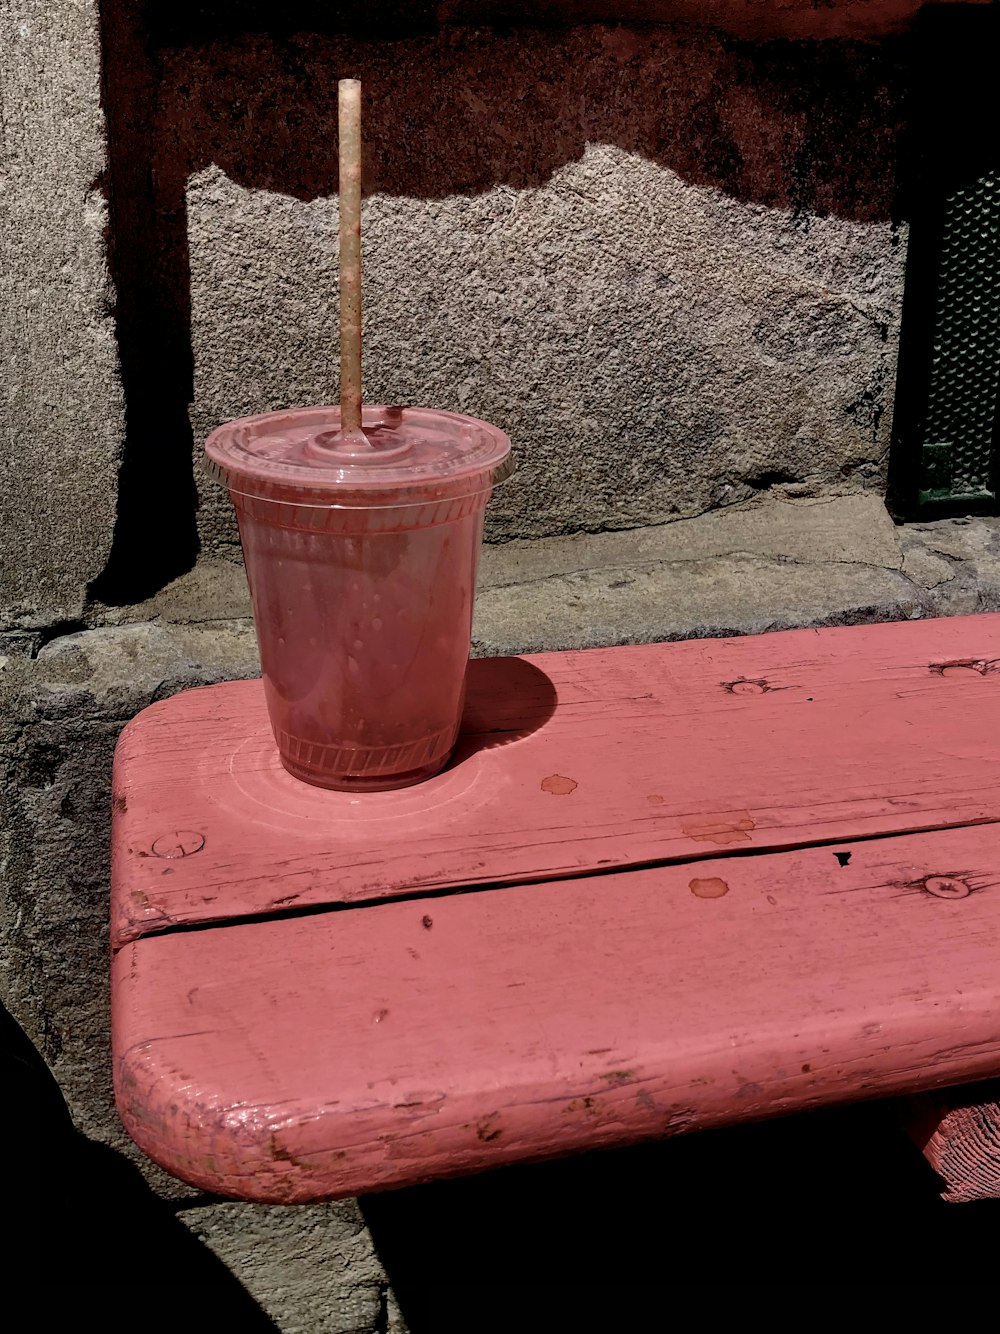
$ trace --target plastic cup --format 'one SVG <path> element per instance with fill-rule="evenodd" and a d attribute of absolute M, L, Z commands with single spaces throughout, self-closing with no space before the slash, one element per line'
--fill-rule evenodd
<path fill-rule="evenodd" d="M 471 417 L 419 408 L 365 407 L 362 437 L 341 436 L 339 407 L 317 407 L 267 414 L 233 421 L 215 430 L 205 444 L 209 470 L 226 484 L 236 510 L 254 612 L 268 712 L 282 764 L 292 775 L 314 785 L 343 790 L 381 790 L 414 784 L 442 769 L 455 746 L 462 710 L 484 510 L 493 487 L 512 473 L 509 439 L 501 430 Z"/>

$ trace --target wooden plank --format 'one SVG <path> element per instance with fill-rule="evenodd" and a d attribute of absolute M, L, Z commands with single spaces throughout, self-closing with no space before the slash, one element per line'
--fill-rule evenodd
<path fill-rule="evenodd" d="M 361 797 L 312 788 L 286 775 L 276 758 L 259 682 L 239 682 L 187 692 L 148 708 L 125 729 L 116 754 L 113 840 L 113 943 L 179 923 L 204 922 L 309 905 L 377 899 L 418 889 L 547 878 L 646 862 L 1000 820 L 1000 616 L 977 617 L 490 660 L 471 663 L 466 736 L 450 769 L 415 788 Z"/>
<path fill-rule="evenodd" d="M 962 1088 L 917 1095 L 909 1100 L 905 1119 L 909 1132 L 943 1182 L 942 1197 L 950 1202 L 966 1202 L 988 1199 L 1000 1199 L 1000 1081 L 994 1080 Z"/>
<path fill-rule="evenodd" d="M 970 828 L 487 891 L 152 937 L 122 947 L 114 961 L 113 998 L 116 1089 L 124 1124 L 141 1147 L 168 1170 L 205 1189 L 252 1199 L 293 1202 L 335 1196 L 848 1100 L 984 1078 L 1000 1070 L 1000 978 L 995 961 L 1000 919 L 1000 826 Z"/>

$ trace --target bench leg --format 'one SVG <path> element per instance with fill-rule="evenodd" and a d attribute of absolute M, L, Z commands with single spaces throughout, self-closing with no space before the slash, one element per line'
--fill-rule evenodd
<path fill-rule="evenodd" d="M 942 1193 L 944 1199 L 953 1202 L 1000 1198 L 1000 1080 L 915 1096 L 910 1099 L 906 1115 L 908 1132 L 945 1184 Z"/>

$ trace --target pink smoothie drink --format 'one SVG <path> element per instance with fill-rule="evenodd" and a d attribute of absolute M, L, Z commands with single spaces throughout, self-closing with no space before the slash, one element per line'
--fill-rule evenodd
<path fill-rule="evenodd" d="M 493 487 L 511 474 L 510 443 L 499 429 L 471 417 L 416 408 L 364 407 L 361 435 L 340 432 L 340 408 L 316 407 L 245 418 L 218 428 L 205 444 L 210 468 L 227 485 L 236 510 L 252 600 L 269 715 L 282 764 L 292 775 L 318 786 L 357 791 L 403 787 L 434 774 L 447 762 L 455 743 L 461 718 L 484 509 Z"/>

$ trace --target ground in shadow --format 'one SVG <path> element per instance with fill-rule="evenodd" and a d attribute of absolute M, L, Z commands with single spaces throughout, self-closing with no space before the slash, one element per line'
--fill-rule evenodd
<path fill-rule="evenodd" d="M 526 1166 L 368 1197 L 362 1206 L 412 1334 L 474 1328 L 477 1310 L 488 1323 L 508 1302 L 523 1304 L 523 1319 L 530 1319 L 532 1286 L 545 1285 L 574 1302 L 603 1284 L 617 1288 L 618 1322 L 569 1324 L 561 1328 L 643 1329 L 634 1303 L 642 1290 L 658 1292 L 667 1312 L 678 1289 L 697 1288 L 696 1308 L 743 1321 L 749 1318 L 748 1295 L 756 1284 L 781 1284 L 789 1298 L 797 1285 L 822 1289 L 835 1303 L 842 1284 L 901 1284 L 914 1294 L 927 1282 L 951 1282 L 953 1274 L 928 1266 L 928 1246 L 938 1255 L 960 1256 L 964 1276 L 990 1275 L 1000 1230 L 1000 1201 L 958 1206 L 942 1202 L 937 1178 L 900 1129 L 890 1104 L 838 1109 L 544 1164 Z"/>
<path fill-rule="evenodd" d="M 137 1169 L 117 1152 L 86 1139 L 75 1130 L 56 1083 L 27 1038 L 5 1010 L 0 1007 L 0 1077 L 3 1143 L 8 1147 L 3 1190 L 8 1222 L 3 1256 L 11 1314 L 16 1305 L 33 1314 L 32 1327 L 62 1329 L 91 1327 L 104 1331 L 145 1327 L 196 1330 L 215 1328 L 265 1334 L 278 1328 L 224 1266 L 147 1186 Z M 13 1302 L 14 1290 L 30 1293 L 27 1307 Z"/>

